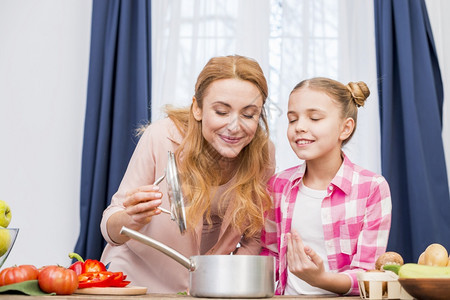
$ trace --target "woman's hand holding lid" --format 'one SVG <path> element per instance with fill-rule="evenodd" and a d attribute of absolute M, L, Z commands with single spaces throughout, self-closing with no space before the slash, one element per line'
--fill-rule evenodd
<path fill-rule="evenodd" d="M 131 226 L 140 228 L 150 222 L 152 217 L 161 213 L 161 211 L 158 207 L 161 203 L 162 194 L 159 190 L 159 187 L 156 185 L 146 185 L 137 188 L 128 192 L 125 200 L 123 204 L 125 207 L 125 211 L 130 217 L 135 226 Z"/>

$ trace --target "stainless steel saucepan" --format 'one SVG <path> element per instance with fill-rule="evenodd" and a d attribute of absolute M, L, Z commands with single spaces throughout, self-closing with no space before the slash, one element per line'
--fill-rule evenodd
<path fill-rule="evenodd" d="M 199 255 L 188 258 L 171 248 L 160 242 L 138 232 L 123 226 L 120 233 L 154 248 L 169 256 L 188 269 L 190 274 L 189 295 L 196 297 L 227 298 L 268 298 L 274 296 L 274 286 L 275 282 L 274 271 L 274 266 L 275 262 L 273 257 L 254 255 Z"/>

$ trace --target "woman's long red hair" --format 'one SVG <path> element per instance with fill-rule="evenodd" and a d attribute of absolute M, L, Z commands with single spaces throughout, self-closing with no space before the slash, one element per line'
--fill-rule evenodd
<path fill-rule="evenodd" d="M 230 204 L 233 210 L 231 224 L 242 232 L 249 236 L 258 235 L 264 223 L 263 213 L 270 207 L 271 201 L 266 189 L 267 180 L 274 168 L 270 159 L 269 149 L 268 125 L 263 108 L 254 138 L 239 154 L 237 168 L 234 181 L 220 197 L 220 205 L 227 199 L 231 199 Z M 194 116 L 191 108 L 181 108 L 167 107 L 166 112 L 183 134 L 184 138 L 176 154 L 185 200 L 187 205 L 186 216 L 188 227 L 194 228 L 204 217 L 211 223 L 210 213 L 211 195 L 221 181 L 221 171 L 218 165 L 218 161 L 207 151 L 208 145 L 207 141 L 203 138 L 201 121 L 197 121 Z M 216 57 L 211 59 L 206 65 L 200 74 L 195 87 L 195 97 L 199 107 L 202 108 L 203 102 L 203 96 L 211 83 L 217 80 L 234 78 L 251 82 L 259 89 L 264 103 L 268 94 L 267 82 L 261 69 L 257 62 L 248 58 L 235 55 L 236 56 Z"/>

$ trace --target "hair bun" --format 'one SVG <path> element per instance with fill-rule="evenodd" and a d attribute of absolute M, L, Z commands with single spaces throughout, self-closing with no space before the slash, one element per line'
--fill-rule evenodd
<path fill-rule="evenodd" d="M 350 93 L 351 93 L 352 99 L 357 107 L 365 106 L 364 105 L 364 104 L 366 100 L 369 96 L 370 95 L 370 91 L 365 82 L 360 81 L 358 82 L 349 82 L 346 86 Z"/>

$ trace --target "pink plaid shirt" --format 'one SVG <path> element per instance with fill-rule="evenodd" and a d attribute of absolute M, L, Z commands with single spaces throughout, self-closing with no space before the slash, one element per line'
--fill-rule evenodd
<path fill-rule="evenodd" d="M 391 211 L 392 207 L 388 183 L 383 177 L 354 164 L 343 154 L 344 159 L 343 163 L 327 189 L 327 195 L 322 202 L 321 211 L 323 229 L 328 262 L 331 272 L 341 272 L 351 277 L 352 287 L 346 294 L 359 295 L 356 273 L 368 269 L 373 269 L 377 258 L 386 251 L 391 222 Z M 294 207 L 299 188 L 299 184 L 305 172 L 306 164 L 285 170 L 273 176 L 268 183 L 269 192 L 272 196 L 274 207 L 266 216 L 266 223 L 261 235 L 262 255 L 271 255 L 276 258 L 277 270 L 276 274 L 278 282 L 276 294 L 280 295 L 284 294 L 287 278 L 287 243 L 285 235 L 290 232 Z"/>

